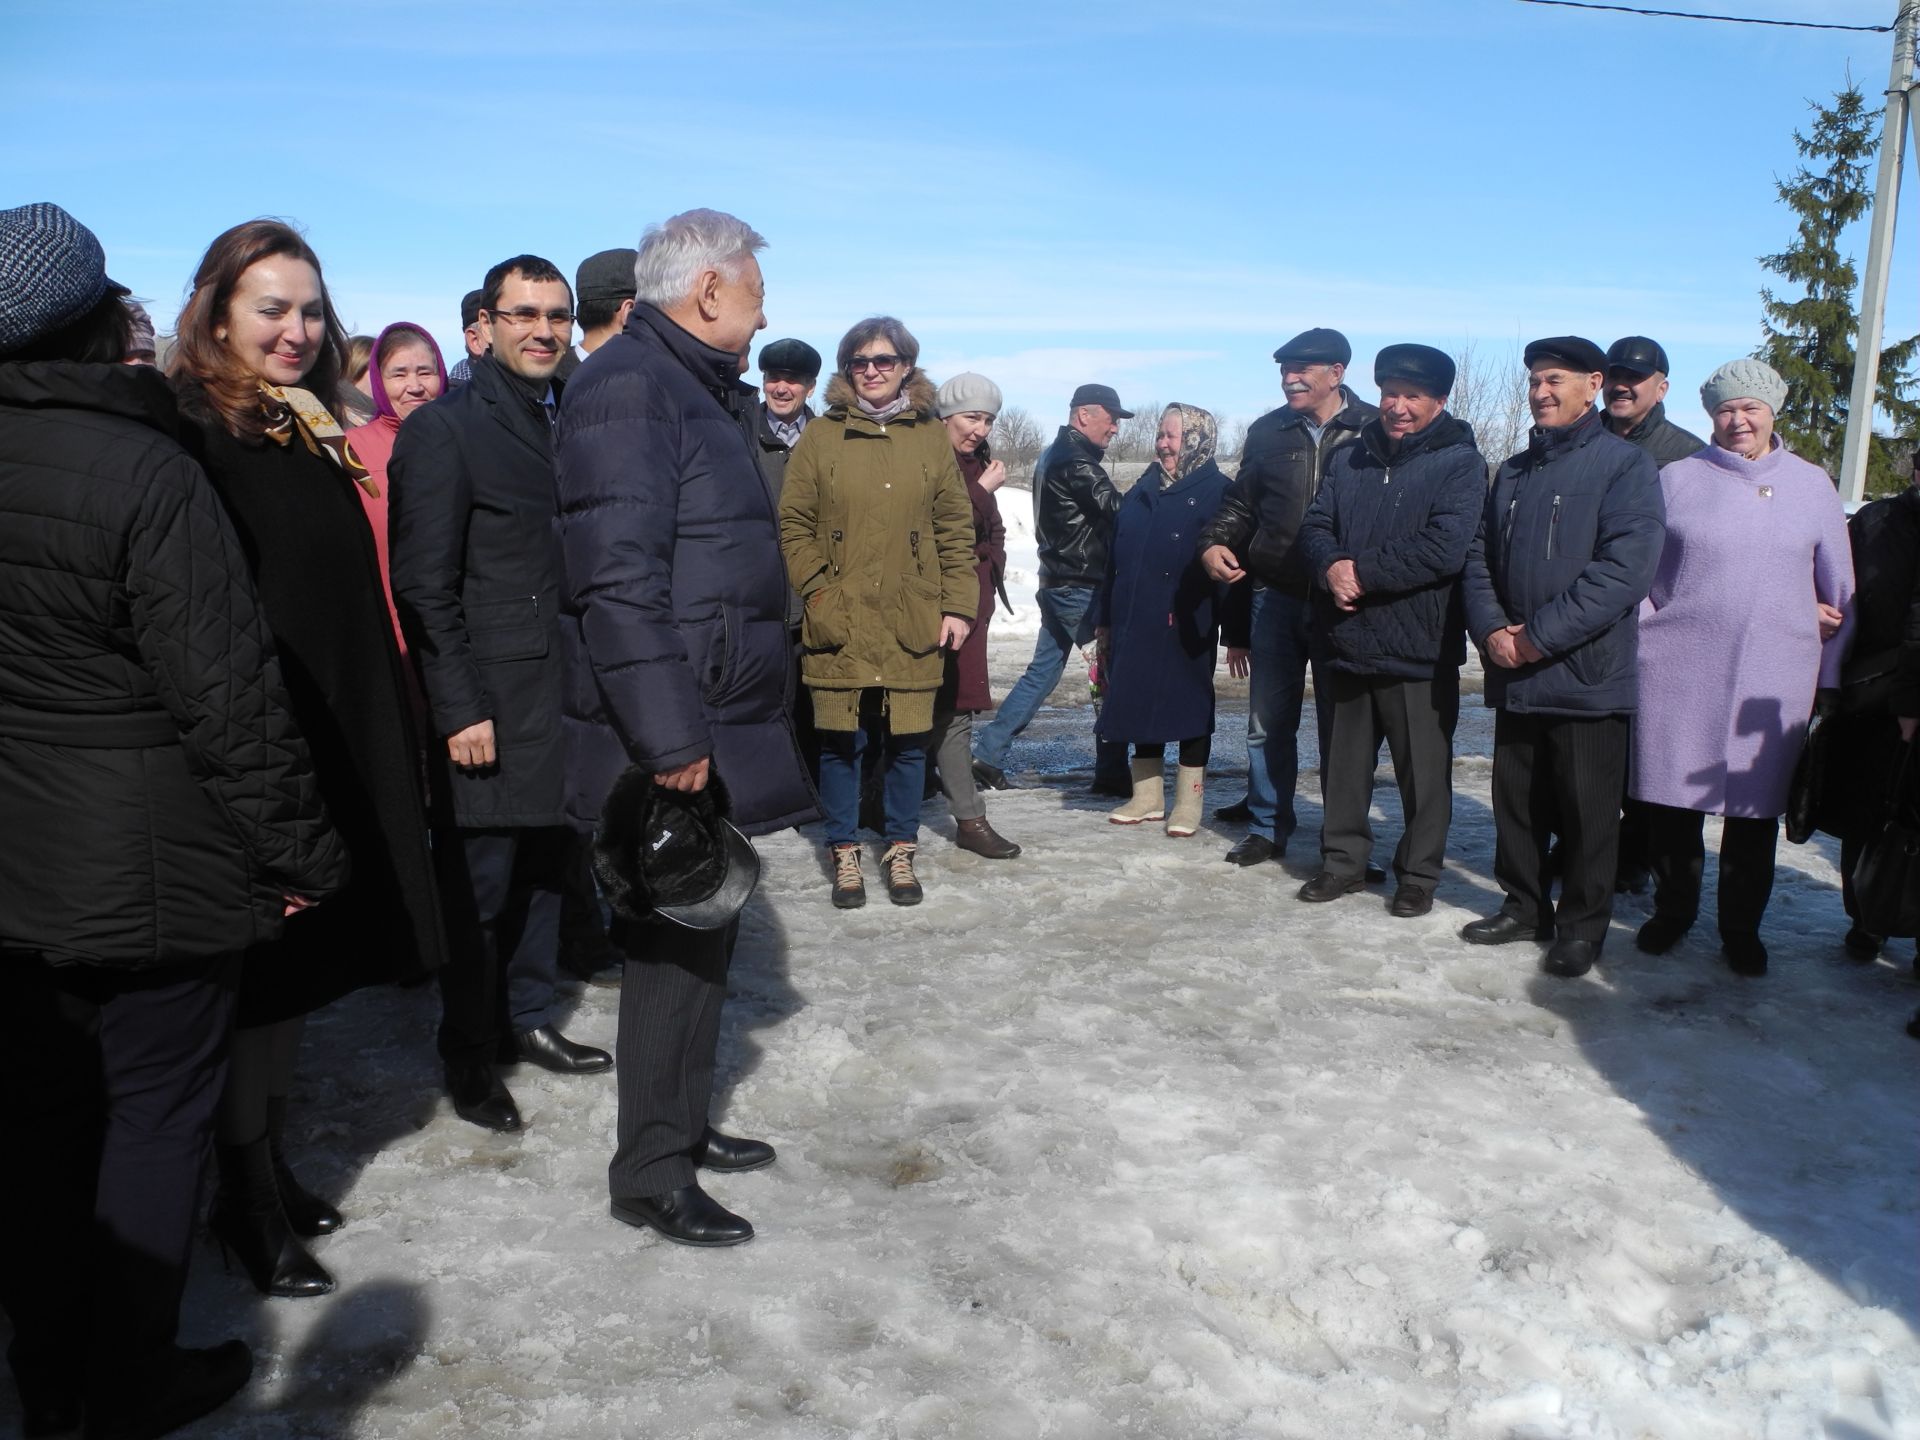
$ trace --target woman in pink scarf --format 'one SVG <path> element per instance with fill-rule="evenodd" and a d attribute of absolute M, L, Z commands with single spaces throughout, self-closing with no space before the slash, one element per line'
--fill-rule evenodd
<path fill-rule="evenodd" d="M 447 387 L 447 374 L 439 347 L 425 329 L 409 321 L 388 325 L 374 341 L 369 367 L 375 416 L 369 423 L 347 432 L 352 451 L 369 472 L 369 482 L 359 486 L 360 497 L 374 535 L 387 602 L 402 655 L 408 651 L 394 608 L 388 561 L 388 467 L 400 424 L 414 411 L 442 395 Z"/>

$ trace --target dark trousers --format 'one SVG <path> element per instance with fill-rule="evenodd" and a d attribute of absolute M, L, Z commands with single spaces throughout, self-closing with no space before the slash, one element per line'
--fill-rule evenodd
<path fill-rule="evenodd" d="M 9 1357 L 24 1396 L 65 1401 L 93 1387 L 129 1383 L 175 1341 L 199 1192 L 225 1067 L 239 965 L 235 957 L 137 972 L 45 964 L 19 955 L 0 956 L 0 1012 L 8 1019 L 8 1042 L 0 1048 L 0 1085 L 10 1100 L 9 1177 L 0 1187 L 0 1301 L 15 1329 Z"/>
<path fill-rule="evenodd" d="M 1504 912 L 1533 927 L 1555 926 L 1561 939 L 1603 941 L 1611 916 L 1615 884 L 1621 796 L 1629 754 L 1629 724 L 1627 716 L 1566 717 L 1519 714 L 1502 709 L 1496 714 L 1492 796 L 1496 825 L 1495 876 L 1505 892 Z M 1551 903 L 1548 850 L 1555 834 L 1562 838 L 1561 892 L 1557 913 Z"/>
<path fill-rule="evenodd" d="M 609 940 L 607 916 L 593 875 L 591 845 L 583 835 L 575 837 L 574 854 L 565 868 L 558 940 L 558 964 L 584 978 L 618 961 L 620 956 Z"/>
<path fill-rule="evenodd" d="M 451 1063 L 493 1062 L 508 1032 L 536 1029 L 550 1022 L 557 971 L 560 924 L 569 865 L 577 862 L 576 834 L 562 827 L 443 831 L 434 847 L 452 954 L 440 974 L 443 1011 L 438 1050 Z"/>
<path fill-rule="evenodd" d="M 1718 861 L 1718 931 L 1723 937 L 1756 935 L 1773 887 L 1779 820 L 1725 817 Z M 1698 915 L 1704 870 L 1704 816 L 1703 812 L 1647 803 L 1652 868 L 1655 880 L 1655 915 L 1691 924 Z"/>
<path fill-rule="evenodd" d="M 616 1151 L 608 1171 L 614 1197 L 657 1196 L 696 1182 L 692 1153 L 707 1127 L 722 1009 L 738 921 L 721 930 L 698 931 L 663 922 L 624 925 L 619 937 L 628 955 L 622 983 L 616 1049 L 618 1109 Z"/>
<path fill-rule="evenodd" d="M 1403 807 L 1404 829 L 1392 863 L 1398 882 L 1431 892 L 1441 877 L 1450 822 L 1452 793 L 1452 742 L 1459 714 L 1459 678 L 1455 669 L 1424 679 L 1356 675 L 1327 667 L 1323 674 L 1332 702 L 1329 753 L 1322 757 L 1324 815 L 1321 842 L 1323 870 L 1346 879 L 1361 876 L 1371 852 L 1373 836 L 1369 813 L 1380 741 L 1387 742 Z"/>

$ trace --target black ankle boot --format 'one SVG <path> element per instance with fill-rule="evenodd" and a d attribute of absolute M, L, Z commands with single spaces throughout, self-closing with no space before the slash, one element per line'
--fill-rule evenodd
<path fill-rule="evenodd" d="M 277 1187 L 289 1227 L 297 1236 L 312 1237 L 332 1233 L 344 1223 L 341 1213 L 333 1206 L 304 1188 L 287 1165 L 282 1146 L 286 1101 L 284 1097 L 270 1098 L 267 1105 L 268 1127 L 267 1133 Z"/>
<path fill-rule="evenodd" d="M 269 1296 L 296 1298 L 330 1294 L 336 1282 L 292 1233 L 280 1200 L 269 1140 L 264 1134 L 248 1145 L 215 1145 L 220 1181 L 208 1219 L 209 1228 L 227 1258 L 237 1257 L 257 1290 Z"/>

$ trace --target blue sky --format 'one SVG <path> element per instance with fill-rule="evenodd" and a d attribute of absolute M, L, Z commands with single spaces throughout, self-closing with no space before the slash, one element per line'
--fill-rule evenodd
<path fill-rule="evenodd" d="M 1400 339 L 1499 353 L 1540 333 L 1653 334 L 1673 355 L 1676 418 L 1697 420 L 1697 383 L 1715 364 L 1757 343 L 1759 255 L 1787 244 L 1792 229 L 1772 185 L 1798 164 L 1790 133 L 1851 74 L 1876 98 L 1887 74 L 1890 38 L 1573 12 L 1501 0 L 1209 0 L 1205 3 L 733 4 L 542 0 L 538 3 L 95 3 L 91 0 L 0 0 L 0 206 L 50 198 L 70 208 L 102 236 L 113 272 L 170 321 L 204 245 L 225 226 L 264 213 L 296 219 L 315 243 L 343 317 L 358 331 L 410 318 L 455 342 L 458 300 L 494 260 L 527 250 L 570 271 L 589 252 L 634 241 L 647 221 L 702 203 L 739 213 L 768 236 L 769 338 L 797 333 L 828 353 L 849 322 L 880 310 L 906 320 L 936 377 L 976 367 L 1050 424 L 1085 379 L 1246 419 L 1278 403 L 1274 345 L 1307 325 L 1336 325 L 1355 342 L 1355 386 L 1369 396 L 1372 351 Z M 1661 0 L 1665 6 L 1860 23 L 1890 21 L 1895 0 Z M 1900 235 L 1889 326 L 1898 335 L 1918 328 L 1912 223 Z"/>

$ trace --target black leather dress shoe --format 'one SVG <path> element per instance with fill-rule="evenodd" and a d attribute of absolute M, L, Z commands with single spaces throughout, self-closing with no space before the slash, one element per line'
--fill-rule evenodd
<path fill-rule="evenodd" d="M 521 1129 L 522 1121 L 512 1097 L 491 1065 L 486 1063 L 448 1063 L 445 1073 L 446 1085 L 457 1115 L 473 1124 L 498 1132 L 511 1132 Z"/>
<path fill-rule="evenodd" d="M 717 1247 L 739 1244 L 752 1239 L 755 1233 L 750 1222 L 724 1208 L 695 1183 L 656 1197 L 614 1197 L 609 1210 L 614 1218 L 632 1226 L 652 1229 L 671 1242 L 692 1246 Z"/>
<path fill-rule="evenodd" d="M 1526 940 L 1538 942 L 1550 941 L 1555 937 L 1552 926 L 1538 927 L 1525 924 L 1515 917 L 1503 911 L 1493 916 L 1471 922 L 1461 929 L 1461 938 L 1472 944 L 1497 945 Z"/>
<path fill-rule="evenodd" d="M 1756 933 L 1723 933 L 1721 948 L 1729 966 L 1736 974 L 1751 978 L 1766 975 L 1768 967 L 1768 952 Z"/>
<path fill-rule="evenodd" d="M 1384 883 L 1386 876 L 1386 871 L 1381 867 L 1369 862 L 1365 867 L 1364 874 L 1365 883 L 1370 885 Z"/>
<path fill-rule="evenodd" d="M 1249 823 L 1253 818 L 1249 803 L 1246 797 L 1230 804 L 1215 808 L 1214 819 L 1228 823 Z"/>
<path fill-rule="evenodd" d="M 1432 910 L 1433 901 L 1431 892 L 1416 885 L 1402 884 L 1396 890 L 1389 907 L 1390 914 L 1398 918 L 1414 918 L 1428 914 Z"/>
<path fill-rule="evenodd" d="M 1691 927 L 1692 921 L 1656 915 L 1643 924 L 1636 934 L 1635 943 L 1637 948 L 1644 953 L 1658 955 L 1667 953 L 1683 938 Z"/>
<path fill-rule="evenodd" d="M 1363 889 L 1363 880 L 1359 877 L 1342 877 L 1323 871 L 1305 883 L 1297 893 L 1297 899 L 1312 903 L 1323 903 L 1333 901 Z"/>
<path fill-rule="evenodd" d="M 514 1042 L 516 1058 L 533 1063 L 555 1073 L 568 1074 L 595 1073 L 611 1069 L 614 1058 L 606 1051 L 572 1042 L 550 1024 L 515 1034 Z"/>
<path fill-rule="evenodd" d="M 728 1136 L 709 1127 L 691 1155 L 694 1163 L 699 1167 L 720 1172 L 739 1172 L 760 1169 L 775 1163 L 776 1153 L 774 1147 L 763 1141 L 749 1138 Z"/>
<path fill-rule="evenodd" d="M 1224 856 L 1226 862 L 1240 866 L 1253 866 L 1269 860 L 1277 853 L 1277 848 L 1272 840 L 1258 834 L 1249 834 L 1236 843 Z"/>
<path fill-rule="evenodd" d="M 1556 941 L 1542 961 L 1542 970 L 1546 973 L 1566 978 L 1575 978 L 1585 974 L 1593 967 L 1601 948 L 1599 942 L 1563 938 Z"/>
<path fill-rule="evenodd" d="M 970 764 L 976 786 L 983 789 L 1002 790 L 1013 788 L 1007 780 L 1004 771 L 999 767 L 975 757 Z"/>

